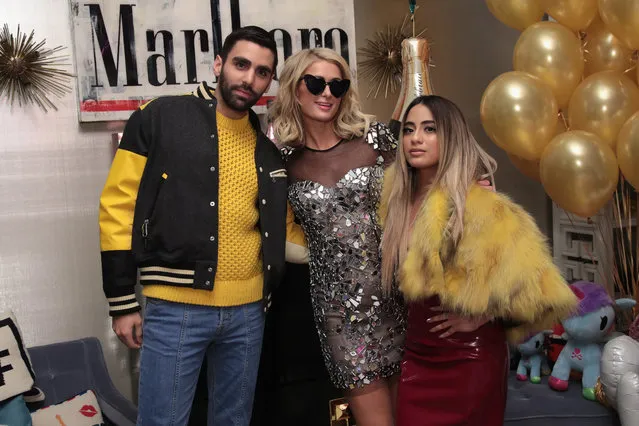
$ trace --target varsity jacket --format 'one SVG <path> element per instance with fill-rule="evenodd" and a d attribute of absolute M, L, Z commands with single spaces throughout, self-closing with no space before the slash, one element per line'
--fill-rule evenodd
<path fill-rule="evenodd" d="M 127 123 L 101 196 L 99 217 L 103 287 L 112 316 L 128 314 L 140 310 L 134 291 L 139 269 L 141 284 L 181 286 L 210 291 L 214 287 L 218 258 L 218 135 L 216 123 L 216 100 L 205 82 L 191 95 L 156 98 L 133 113 Z M 278 149 L 261 131 L 257 116 L 250 110 L 250 121 L 256 132 L 255 164 L 258 181 L 258 203 L 264 283 L 263 294 L 266 303 L 272 290 L 283 277 L 285 258 L 287 203 L 287 180 L 284 163 Z"/>

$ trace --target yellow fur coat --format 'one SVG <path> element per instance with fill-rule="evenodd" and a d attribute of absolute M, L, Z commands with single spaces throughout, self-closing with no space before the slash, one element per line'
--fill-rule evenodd
<path fill-rule="evenodd" d="M 568 316 L 576 306 L 577 300 L 553 263 L 546 240 L 528 213 L 522 208 L 503 195 L 475 186 L 468 193 L 463 219 L 464 229 L 456 253 L 448 265 L 444 266 L 440 257 L 443 241 L 443 231 L 448 221 L 451 203 L 443 189 L 434 189 L 424 201 L 414 223 L 408 253 L 400 269 L 399 278 L 400 287 L 407 301 L 414 301 L 435 295 L 439 296 L 443 306 L 457 313 L 470 316 L 489 315 L 514 321 L 520 325 L 508 330 L 508 340 L 515 344 L 532 332 L 544 330 Z M 386 173 L 380 208 L 380 219 L 385 219 L 390 191 L 394 177 L 394 165 Z"/>

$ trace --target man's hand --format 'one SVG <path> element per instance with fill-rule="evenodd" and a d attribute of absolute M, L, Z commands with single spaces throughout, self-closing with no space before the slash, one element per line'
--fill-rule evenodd
<path fill-rule="evenodd" d="M 132 349 L 139 349 L 142 344 L 142 318 L 139 312 L 128 314 L 112 318 L 112 328 L 121 341 L 128 347 Z"/>

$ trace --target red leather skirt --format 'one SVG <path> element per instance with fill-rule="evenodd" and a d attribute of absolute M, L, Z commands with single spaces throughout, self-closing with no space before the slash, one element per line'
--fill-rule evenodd
<path fill-rule="evenodd" d="M 429 332 L 436 324 L 425 322 L 428 318 L 438 315 L 432 308 L 439 305 L 439 299 L 434 297 L 422 302 L 410 304 L 405 348 L 397 400 L 397 426 L 502 426 L 503 422 L 507 391 L 508 351 L 504 329 L 500 324 L 491 322 L 470 333 L 457 333 L 448 338 L 439 338 L 442 331 L 435 333 Z"/>

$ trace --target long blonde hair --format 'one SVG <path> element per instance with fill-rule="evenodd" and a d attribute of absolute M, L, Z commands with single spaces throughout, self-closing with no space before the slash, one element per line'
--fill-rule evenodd
<path fill-rule="evenodd" d="M 431 95 L 418 97 L 409 105 L 403 118 L 401 135 L 403 140 L 403 126 L 411 109 L 418 105 L 424 105 L 430 110 L 434 118 L 439 149 L 439 162 L 437 171 L 430 189 L 440 187 L 447 193 L 451 203 L 451 215 L 444 231 L 444 242 L 441 255 L 444 265 L 453 257 L 463 233 L 463 217 L 467 194 L 472 184 L 489 176 L 494 183 L 494 173 L 497 167 L 496 161 L 483 150 L 473 136 L 460 109 L 451 101 L 439 96 Z M 411 205 L 417 192 L 417 171 L 408 165 L 404 151 L 402 140 L 395 161 L 395 175 L 390 192 L 382 242 L 382 280 L 387 291 L 392 286 L 396 270 L 400 267 L 404 257 L 408 250 Z"/>
<path fill-rule="evenodd" d="M 277 96 L 269 111 L 270 119 L 272 120 L 275 137 L 280 145 L 297 146 L 303 144 L 304 134 L 302 115 L 300 106 L 296 96 L 296 90 L 306 70 L 314 63 L 318 61 L 325 61 L 335 64 L 341 70 L 342 78 L 351 80 L 351 86 L 343 97 L 338 111 L 333 123 L 333 128 L 336 135 L 347 140 L 363 136 L 367 130 L 372 117 L 361 112 L 359 96 L 348 65 L 344 59 L 332 49 L 325 48 L 303 49 L 287 59 L 282 70 L 279 80 L 280 85 Z"/>

